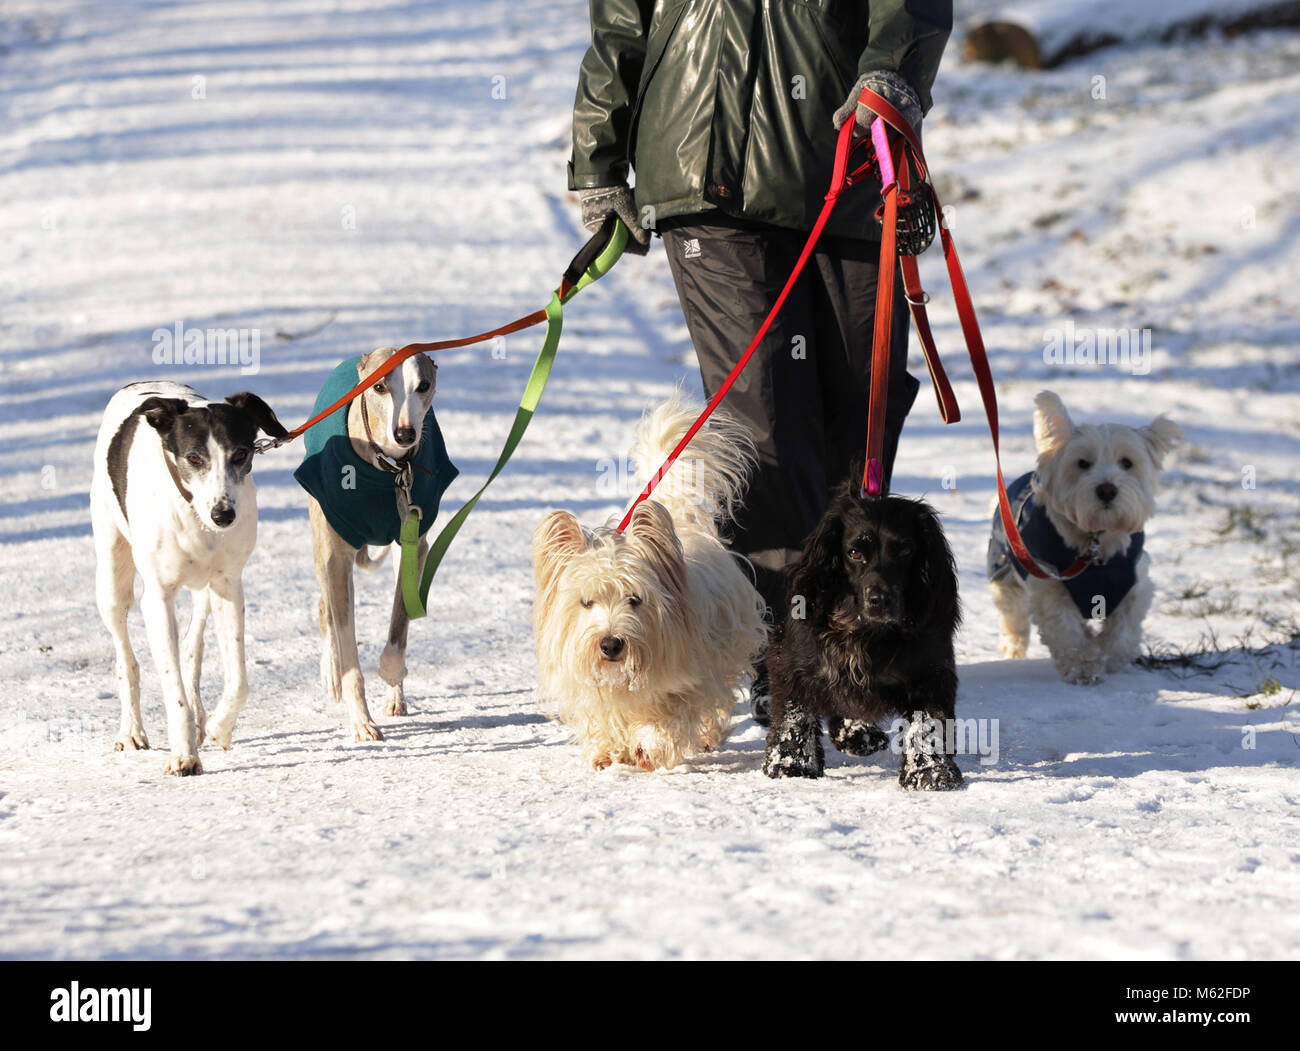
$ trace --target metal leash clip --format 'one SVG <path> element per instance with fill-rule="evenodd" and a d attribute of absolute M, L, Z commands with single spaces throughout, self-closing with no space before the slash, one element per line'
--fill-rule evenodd
<path fill-rule="evenodd" d="M 275 438 L 273 436 L 254 440 L 253 447 L 254 454 L 259 454 L 267 452 L 277 448 L 286 443 L 287 439 Z"/>
<path fill-rule="evenodd" d="M 417 505 L 413 504 L 411 500 L 413 481 L 413 474 L 412 463 L 408 460 L 400 461 L 384 456 L 385 460 L 392 465 L 391 469 L 395 474 L 395 486 L 397 493 L 397 504 L 399 516 L 402 512 L 404 503 L 406 508 L 419 510 Z"/>
<path fill-rule="evenodd" d="M 1089 541 L 1086 553 L 1088 561 L 1092 564 L 1099 564 L 1103 561 L 1101 557 L 1101 532 L 1094 532 L 1089 534 Z"/>

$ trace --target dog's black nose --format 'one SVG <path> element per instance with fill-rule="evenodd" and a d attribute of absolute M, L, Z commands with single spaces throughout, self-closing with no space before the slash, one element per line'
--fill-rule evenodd
<path fill-rule="evenodd" d="M 223 527 L 230 525 L 236 519 L 236 513 L 233 507 L 228 504 L 222 503 L 214 506 L 210 514 L 212 521 L 217 525 Z"/>
<path fill-rule="evenodd" d="M 1109 504 L 1114 500 L 1118 493 L 1117 487 L 1113 483 L 1106 482 L 1098 485 L 1095 490 L 1097 496 L 1103 504 Z"/>
<path fill-rule="evenodd" d="M 621 637 L 613 636 L 606 636 L 600 640 L 600 648 L 606 659 L 613 660 L 621 656 L 625 648 L 625 642 Z"/>
<path fill-rule="evenodd" d="M 416 438 L 416 433 L 413 427 L 395 427 L 393 433 L 394 439 L 399 445 L 406 446 L 413 444 Z"/>
<path fill-rule="evenodd" d="M 867 590 L 865 597 L 866 606 L 870 612 L 877 613 L 885 609 L 887 601 L 887 596 L 883 588 L 873 587 Z"/>

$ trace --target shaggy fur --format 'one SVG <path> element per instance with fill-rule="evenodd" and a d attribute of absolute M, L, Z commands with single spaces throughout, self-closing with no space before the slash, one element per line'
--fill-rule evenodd
<path fill-rule="evenodd" d="M 1132 534 L 1141 531 L 1155 509 L 1155 490 L 1164 458 L 1183 438 L 1180 426 L 1162 415 L 1140 429 L 1116 424 L 1074 424 L 1059 396 L 1044 390 L 1035 399 L 1034 433 L 1039 456 L 1033 488 L 1052 525 L 1070 548 L 1081 553 L 1089 548 L 1089 534 L 1098 534 L 1100 560 L 1127 552 Z M 1144 550 L 1136 562 L 1137 581 L 1122 601 L 1101 620 L 1085 620 L 1060 582 L 1010 573 L 989 585 L 999 613 L 1001 652 L 1014 659 L 1025 658 L 1031 623 L 1035 623 L 1064 681 L 1092 685 L 1134 661 L 1140 650 L 1143 623 L 1155 591 L 1148 572 L 1150 560 Z"/>
<path fill-rule="evenodd" d="M 753 462 L 752 444 L 742 424 L 716 413 L 655 490 L 656 499 L 641 502 L 623 534 L 612 528 L 586 529 L 567 511 L 550 512 L 532 536 L 536 583 L 535 626 L 539 672 L 538 701 L 573 730 L 591 767 L 601 770 L 617 762 L 650 770 L 675 766 L 690 754 L 717 748 L 729 731 L 735 689 L 765 641 L 764 606 L 739 558 L 720 540 L 718 521 L 729 517 Z M 674 398 L 643 419 L 632 455 L 637 464 L 638 489 L 666 457 L 696 417 L 698 411 Z"/>
<path fill-rule="evenodd" d="M 770 777 L 822 777 L 824 765 L 820 717 L 827 717 L 832 741 L 845 754 L 866 755 L 885 747 L 889 738 L 873 724 L 891 715 L 912 720 L 903 737 L 901 783 L 907 789 L 957 788 L 963 780 L 951 756 L 928 751 L 921 731 L 930 720 L 953 720 L 957 680 L 953 641 L 960 613 L 953 557 L 933 509 L 925 503 L 892 496 L 871 500 L 859 496 L 859 484 L 853 476 L 834 492 L 829 508 L 806 543 L 789 584 L 789 614 L 770 645 L 767 661 L 772 684 L 772 719 L 763 771 Z"/>

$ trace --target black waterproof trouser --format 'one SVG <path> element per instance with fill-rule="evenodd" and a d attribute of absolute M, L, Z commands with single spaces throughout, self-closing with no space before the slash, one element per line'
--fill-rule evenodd
<path fill-rule="evenodd" d="M 785 569 L 793 563 L 828 503 L 829 491 L 856 469 L 860 476 L 865 449 L 879 252 L 878 242 L 823 236 L 763 343 L 724 400 L 723 407 L 746 422 L 758 449 L 758 465 L 732 531 L 732 546 L 754 565 L 758 588 L 778 624 L 786 610 Z M 660 227 L 681 304 L 699 362 L 705 393 L 711 397 L 737 362 L 774 303 L 797 260 L 808 234 L 730 218 L 703 215 L 667 221 Z M 900 277 L 896 285 L 883 467 L 888 484 L 903 422 L 915 399 L 919 382 L 906 371 L 909 317 Z"/>

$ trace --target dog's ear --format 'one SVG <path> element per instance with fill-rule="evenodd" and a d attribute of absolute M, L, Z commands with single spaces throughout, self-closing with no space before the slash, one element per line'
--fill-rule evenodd
<path fill-rule="evenodd" d="M 1067 443 L 1075 428 L 1062 401 L 1054 392 L 1044 390 L 1035 397 L 1034 434 L 1037 450 L 1040 457 L 1048 457 L 1054 454 Z"/>
<path fill-rule="evenodd" d="M 188 411 L 189 407 L 188 403 L 182 399 L 155 397 L 150 397 L 141 403 L 137 411 L 145 417 L 150 426 L 161 432 L 170 429 L 176 418 Z"/>
<path fill-rule="evenodd" d="M 566 558 L 585 549 L 586 541 L 580 524 L 570 512 L 558 510 L 550 513 L 541 521 L 534 531 L 532 539 L 533 563 L 539 599 L 550 591 Z"/>
<path fill-rule="evenodd" d="M 286 438 L 289 434 L 266 402 L 258 396 L 250 392 L 239 392 L 226 397 L 225 401 L 250 417 L 258 429 L 275 438 Z"/>
<path fill-rule="evenodd" d="M 625 537 L 644 559 L 655 568 L 660 579 L 678 602 L 685 603 L 687 595 L 686 568 L 683 550 L 670 514 L 658 501 L 646 499 L 638 504 L 625 531 Z"/>
<path fill-rule="evenodd" d="M 821 621 L 828 610 L 833 609 L 843 595 L 846 587 L 846 578 L 843 565 L 843 529 L 842 506 L 840 499 L 834 499 L 813 531 L 806 540 L 800 557 L 791 574 L 787 591 L 788 604 L 793 610 L 797 598 L 802 598 L 804 607 L 810 619 Z"/>
<path fill-rule="evenodd" d="M 960 611 L 955 560 L 935 511 L 927 504 L 917 501 L 916 508 L 915 534 L 918 547 L 905 599 L 908 618 L 917 628 L 928 631 L 942 631 L 948 635 L 954 633 L 960 621 Z"/>
<path fill-rule="evenodd" d="M 417 366 L 420 377 L 430 383 L 434 393 L 436 393 L 438 367 L 432 356 L 424 352 L 416 355 Z"/>
<path fill-rule="evenodd" d="M 1181 444 L 1184 438 L 1184 432 L 1180 426 L 1162 413 L 1148 425 L 1139 428 L 1139 432 L 1147 442 L 1157 468 L 1162 467 L 1164 459 L 1171 450 Z"/>

